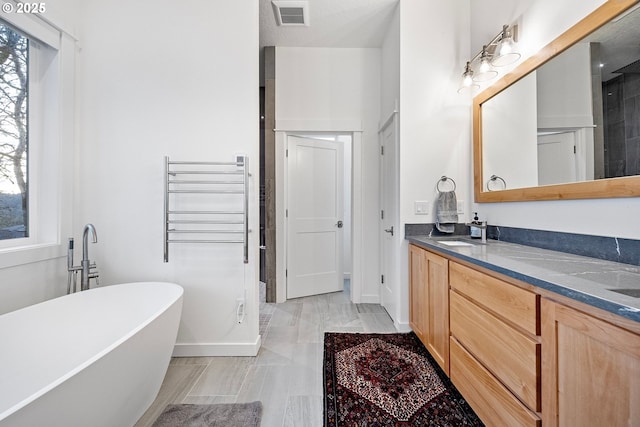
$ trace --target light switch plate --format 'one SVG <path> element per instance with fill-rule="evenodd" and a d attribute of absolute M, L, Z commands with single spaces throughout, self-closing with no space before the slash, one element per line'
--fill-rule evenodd
<path fill-rule="evenodd" d="M 457 201 L 457 213 L 460 214 L 464 214 L 464 201 Z"/>
<path fill-rule="evenodd" d="M 427 201 L 415 201 L 415 206 L 414 211 L 416 215 L 428 215 L 429 213 L 429 202 Z"/>

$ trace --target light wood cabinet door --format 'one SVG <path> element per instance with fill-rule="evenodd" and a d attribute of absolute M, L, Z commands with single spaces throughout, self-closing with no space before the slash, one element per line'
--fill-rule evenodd
<path fill-rule="evenodd" d="M 425 255 L 426 251 L 414 245 L 409 245 L 409 288 L 410 306 L 409 319 L 410 327 L 424 344 L 427 340 L 427 334 L 428 328 L 426 317 L 427 312 L 426 307 L 427 293 L 426 259 Z"/>
<path fill-rule="evenodd" d="M 409 245 L 410 283 L 410 326 L 443 370 L 448 374 L 449 370 L 449 296 L 448 273 L 448 260 L 445 258 L 413 245 Z"/>
<path fill-rule="evenodd" d="M 445 372 L 449 375 L 449 291 L 448 260 L 438 255 L 425 251 L 427 278 L 427 312 L 428 336 L 426 346 L 434 358 Z"/>
<path fill-rule="evenodd" d="M 584 313 L 549 300 L 542 299 L 542 403 L 543 423 L 544 427 L 571 426 L 640 426 L 640 336 Z"/>

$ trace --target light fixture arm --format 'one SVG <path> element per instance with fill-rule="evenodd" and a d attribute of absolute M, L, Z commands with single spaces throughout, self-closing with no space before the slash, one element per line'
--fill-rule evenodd
<path fill-rule="evenodd" d="M 493 66 L 503 66 L 513 62 L 519 58 L 520 54 L 516 52 L 505 54 L 497 51 L 503 43 L 507 43 L 517 42 L 517 23 L 511 26 L 505 24 L 500 32 L 493 37 L 487 44 L 483 45 L 481 50 L 476 53 L 466 64 L 462 77 L 462 86 L 458 91 L 460 94 L 462 89 L 472 87 L 470 80 L 487 81 L 497 76 L 499 72 L 492 70 Z M 483 65 L 479 74 L 475 78 L 472 66 L 477 61 L 487 64 Z M 472 85 L 477 88 L 479 85 Z"/>
<path fill-rule="evenodd" d="M 510 33 L 512 38 L 513 38 L 514 42 L 518 41 L 517 35 L 518 33 L 518 26 L 519 25 L 515 24 L 511 26 L 504 24 L 502 30 L 487 43 L 483 47 L 488 47 L 496 45 L 503 36 L 504 35 Z M 481 56 L 484 49 L 482 49 L 474 55 L 470 60 L 469 63 L 473 63 L 478 60 Z"/>

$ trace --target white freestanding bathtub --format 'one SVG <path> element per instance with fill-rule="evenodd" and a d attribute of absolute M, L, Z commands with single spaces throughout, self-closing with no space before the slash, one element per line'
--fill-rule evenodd
<path fill-rule="evenodd" d="M 0 426 L 120 427 L 133 426 L 155 399 L 167 369 L 175 342 L 182 308 L 183 289 L 174 283 L 145 282 L 102 287 L 54 299 L 0 316 Z"/>

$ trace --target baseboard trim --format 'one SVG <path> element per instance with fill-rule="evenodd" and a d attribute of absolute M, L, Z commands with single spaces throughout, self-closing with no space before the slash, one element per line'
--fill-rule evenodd
<path fill-rule="evenodd" d="M 360 302 L 361 303 L 375 304 L 379 304 L 380 303 L 380 299 L 379 295 L 361 295 Z"/>
<path fill-rule="evenodd" d="M 403 322 L 395 322 L 394 320 L 394 327 L 395 325 L 397 331 L 403 333 L 407 333 L 412 331 L 411 327 L 410 327 L 409 323 Z"/>
<path fill-rule="evenodd" d="M 201 357 L 224 356 L 256 356 L 261 346 L 261 336 L 259 335 L 255 343 L 175 343 L 172 357 Z"/>

